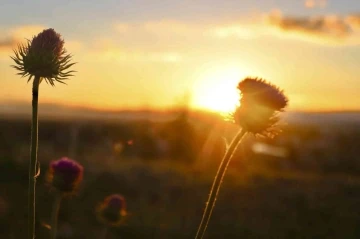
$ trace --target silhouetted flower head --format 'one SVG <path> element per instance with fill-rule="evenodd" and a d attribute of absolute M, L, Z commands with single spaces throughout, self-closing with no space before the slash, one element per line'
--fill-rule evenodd
<path fill-rule="evenodd" d="M 99 204 L 96 211 L 97 213 L 98 220 L 107 225 L 112 226 L 118 226 L 122 224 L 126 215 L 127 215 L 126 208 L 126 203 L 125 198 L 121 195 L 117 194 L 113 194 L 105 198 L 103 202 Z"/>
<path fill-rule="evenodd" d="M 280 90 L 275 86 L 262 79 L 248 77 L 238 83 L 238 88 L 241 93 L 240 105 L 233 114 L 234 121 L 247 131 L 256 134 L 265 134 L 272 131 L 272 126 L 278 122 L 278 112 L 281 112 L 286 106 L 288 101 L 282 90 Z"/>
<path fill-rule="evenodd" d="M 59 34 L 50 28 L 43 31 L 36 36 L 34 36 L 32 40 L 28 40 L 26 44 L 22 45 L 18 45 L 18 49 L 14 51 L 16 57 L 10 57 L 15 61 L 16 65 L 11 66 L 20 71 L 18 74 L 23 77 L 28 76 L 28 82 L 35 76 L 41 77 L 47 82 L 54 86 L 54 81 L 57 81 L 61 83 L 75 72 L 67 70 L 76 63 L 70 63 L 71 59 L 71 55 L 67 54 L 64 48 L 64 41 Z"/>
<path fill-rule="evenodd" d="M 83 167 L 77 162 L 66 157 L 64 157 L 58 160 L 54 161 L 53 160 L 50 164 L 47 181 L 53 188 L 62 193 L 70 194 L 75 192 L 82 180 L 83 176 Z"/>

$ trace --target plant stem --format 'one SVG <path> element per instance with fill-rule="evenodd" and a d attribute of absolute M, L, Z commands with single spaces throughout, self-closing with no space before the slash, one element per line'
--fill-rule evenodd
<path fill-rule="evenodd" d="M 55 200 L 54 200 L 52 213 L 51 224 L 51 235 L 50 239 L 54 239 L 56 238 L 57 230 L 58 216 L 61 202 L 62 198 L 62 195 L 59 193 L 58 192 L 55 196 Z"/>
<path fill-rule="evenodd" d="M 101 233 L 100 239 L 106 239 L 108 232 L 108 227 L 106 226 L 104 226 L 103 231 Z"/>
<path fill-rule="evenodd" d="M 236 150 L 242 139 L 247 132 L 244 130 L 240 130 L 234 138 L 231 143 L 227 149 L 223 158 L 220 164 L 216 175 L 214 179 L 208 200 L 204 211 L 203 216 L 196 235 L 195 239 L 201 239 L 204 235 L 207 227 L 210 220 L 213 209 L 215 205 L 216 199 L 218 194 L 224 177 L 228 166 Z"/>
<path fill-rule="evenodd" d="M 36 176 L 37 161 L 38 139 L 38 97 L 39 91 L 40 77 L 35 76 L 33 83 L 32 94 L 32 115 L 31 138 L 31 145 L 30 154 L 31 156 L 29 164 L 29 174 L 28 197 L 28 239 L 35 239 L 35 198 L 36 180 L 37 174 Z"/>

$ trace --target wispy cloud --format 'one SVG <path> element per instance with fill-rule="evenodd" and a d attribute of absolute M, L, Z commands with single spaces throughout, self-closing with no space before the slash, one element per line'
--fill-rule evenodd
<path fill-rule="evenodd" d="M 327 0 L 305 0 L 304 2 L 304 6 L 307 8 L 323 8 L 327 6 Z"/>
<path fill-rule="evenodd" d="M 304 39 L 313 40 L 323 43 L 338 44 L 344 45 L 347 44 L 360 44 L 359 32 L 355 28 L 355 26 L 360 25 L 360 18 L 357 14 L 345 16 L 336 15 L 314 16 L 305 17 L 293 16 L 285 16 L 279 11 L 274 11 L 267 15 L 266 21 L 268 25 L 277 30 L 284 36 L 293 36 Z"/>
<path fill-rule="evenodd" d="M 100 39 L 96 41 L 93 45 L 93 49 L 90 53 L 95 59 L 103 61 L 120 62 L 158 62 L 173 63 L 181 61 L 183 57 L 180 53 L 176 52 L 168 51 L 148 51 L 133 49 L 128 49 L 130 48 L 120 46 L 114 43 L 114 41 L 108 38 Z"/>
<path fill-rule="evenodd" d="M 169 35 L 176 36 L 185 36 L 192 37 L 195 35 L 201 34 L 205 31 L 206 25 L 198 25 L 193 23 L 191 24 L 179 21 L 168 19 L 162 19 L 164 20 L 152 21 L 148 21 L 140 23 L 116 23 L 114 26 L 115 31 L 118 33 L 141 34 L 146 35 L 169 36 Z"/>
<path fill-rule="evenodd" d="M 9 38 L 6 38 L 0 39 L 0 51 L 5 50 L 11 49 L 12 47 L 16 46 L 17 41 L 13 38 L 7 37 Z"/>
<path fill-rule="evenodd" d="M 41 25 L 22 25 L 24 26 L 19 26 L 9 30 L 10 35 L 19 41 L 23 41 L 25 39 L 30 39 L 34 36 L 36 35 L 44 29 L 48 27 Z"/>
<path fill-rule="evenodd" d="M 310 35 L 317 35 L 325 37 L 342 38 L 340 37 L 348 36 L 352 33 L 352 29 L 341 17 L 335 16 L 306 17 L 287 16 L 283 16 L 280 12 L 269 14 L 268 20 L 271 25 L 276 27 L 286 32 L 294 31 L 299 32 Z"/>
<path fill-rule="evenodd" d="M 358 14 L 351 14 L 346 17 L 346 20 L 349 25 L 355 29 L 358 28 L 360 28 L 360 13 L 356 13 Z"/>
<path fill-rule="evenodd" d="M 115 31 L 119 33 L 125 33 L 141 41 L 155 35 L 158 37 L 157 41 L 164 40 L 164 44 L 176 41 L 180 44 L 195 44 L 213 39 L 234 39 L 249 40 L 264 36 L 277 36 L 285 38 L 289 37 L 295 39 L 330 45 L 355 45 L 360 44 L 360 14 L 350 14 L 345 16 L 339 15 L 306 16 L 284 15 L 280 10 L 276 10 L 269 13 L 258 14 L 250 19 L 245 19 L 224 23 L 205 23 L 201 24 L 197 23 L 188 23 L 179 21 L 169 20 L 153 21 L 133 24 L 125 23 L 121 23 L 115 26 Z M 316 5 L 326 5 L 326 2 L 316 1 Z"/>
<path fill-rule="evenodd" d="M 21 26 L 10 29 L 9 30 L 0 32 L 0 34 L 4 37 L 0 38 L 0 55 L 8 55 L 17 44 L 26 41 L 26 39 L 30 39 L 36 34 L 43 29 L 44 29 L 44 26 L 34 25 L 27 25 L 25 26 Z"/>
<path fill-rule="evenodd" d="M 145 31 L 152 34 L 162 35 L 167 34 L 177 35 L 188 36 L 190 37 L 194 34 L 198 35 L 204 32 L 204 27 L 206 26 L 201 26 L 194 24 L 189 24 L 178 21 L 170 20 L 162 20 L 160 21 L 155 21 L 145 22 L 143 26 Z"/>
<path fill-rule="evenodd" d="M 212 36 L 218 38 L 222 39 L 223 38 L 231 38 L 248 39 L 252 39 L 260 35 L 262 31 L 261 28 L 262 26 L 258 24 L 233 23 L 232 24 L 220 25 L 211 27 L 207 32 Z"/>
<path fill-rule="evenodd" d="M 187 41 L 192 39 L 197 40 L 202 37 L 207 39 L 212 38 L 227 38 L 231 37 L 247 39 L 254 38 L 258 32 L 259 24 L 251 24 L 243 22 L 236 22 L 224 24 L 221 23 L 217 24 L 209 24 L 190 23 L 166 19 L 156 21 L 150 21 L 136 24 L 122 23 L 115 24 L 114 28 L 117 33 L 122 33 L 131 34 L 134 36 L 142 35 L 144 37 L 154 35 L 170 41 L 169 36 L 172 40 L 176 40 L 176 37 L 186 37 Z"/>

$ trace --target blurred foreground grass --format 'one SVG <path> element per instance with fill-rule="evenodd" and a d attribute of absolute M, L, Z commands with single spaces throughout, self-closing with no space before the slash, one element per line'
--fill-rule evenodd
<path fill-rule="evenodd" d="M 44 182 L 49 161 L 64 156 L 69 156 L 83 164 L 85 169 L 84 180 L 78 195 L 63 201 L 59 218 L 59 239 L 99 238 L 103 226 L 96 221 L 94 208 L 105 196 L 115 193 L 123 194 L 127 201 L 129 217 L 125 226 L 111 230 L 107 238 L 193 238 L 200 220 L 214 175 L 224 148 L 224 143 L 221 138 L 223 131 L 219 128 L 217 134 L 212 135 L 205 128 L 189 129 L 183 121 L 176 120 L 166 125 L 168 142 L 174 142 L 175 148 L 170 147 L 172 156 L 167 158 L 165 154 L 154 153 L 154 149 L 162 148 L 153 140 L 159 132 L 148 124 L 141 123 L 137 124 L 104 125 L 97 123 L 86 125 L 78 123 L 54 122 L 40 122 L 40 138 L 39 159 L 41 163 L 41 173 L 37 185 L 37 239 L 49 238 L 48 226 L 53 198 Z M 360 238 L 360 214 L 358 208 L 360 197 L 359 130 L 358 126 L 348 127 L 344 129 L 329 127 L 334 135 L 322 134 L 317 127 L 305 127 L 295 126 L 282 133 L 283 138 L 273 142 L 288 147 L 290 154 L 285 158 L 279 158 L 259 155 L 240 149 L 239 154 L 233 161 L 226 176 L 208 229 L 207 238 L 277 238 L 318 238 L 345 239 Z M 29 124 L 24 121 L 12 121 L 2 120 L 0 126 L 0 238 L 9 239 L 25 238 L 26 234 L 27 216 L 27 162 L 29 150 L 28 141 Z M 120 156 L 114 149 L 118 150 L 120 141 L 129 146 Z M 192 139 L 196 148 L 187 148 L 184 141 Z M 184 157 L 194 154 L 192 161 Z M 178 137 L 168 137 L 177 135 L 175 129 L 179 129 Z M 75 130 L 81 125 L 81 132 Z M 78 134 L 74 142 L 74 132 Z M 139 148 L 133 146 L 139 142 Z M 211 137 L 217 139 L 210 142 Z M 211 123 L 208 128 L 213 129 Z"/>
<path fill-rule="evenodd" d="M 353 176 L 310 174 L 252 169 L 248 167 L 246 171 L 230 169 L 222 188 L 213 217 L 209 225 L 208 238 L 359 238 L 360 232 L 358 225 L 360 221 L 360 215 L 357 208 L 360 202 L 360 179 Z M 209 168 L 205 171 L 196 166 L 190 167 L 181 166 L 166 162 L 152 162 L 134 161 L 99 166 L 96 171 L 86 173 L 84 183 L 78 195 L 64 202 L 60 213 L 59 238 L 98 238 L 102 228 L 94 217 L 94 206 L 108 194 L 120 192 L 126 197 L 130 214 L 125 226 L 112 230 L 108 238 L 193 238 L 216 168 Z M 26 208 L 25 201 L 27 190 L 26 186 L 27 174 L 26 167 L 1 165 L 1 193 L 3 200 L 1 219 L 1 238 L 24 238 L 26 225 Z M 38 183 L 38 238 L 48 238 L 48 230 L 45 225 L 49 222 L 52 197 L 43 182 L 44 172 Z M 45 164 L 42 173 L 46 170 Z"/>

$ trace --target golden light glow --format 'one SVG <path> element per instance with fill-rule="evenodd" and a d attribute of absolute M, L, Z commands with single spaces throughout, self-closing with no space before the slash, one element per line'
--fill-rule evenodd
<path fill-rule="evenodd" d="M 231 67 L 227 66 L 229 67 L 208 68 L 203 72 L 199 76 L 193 87 L 193 103 L 195 107 L 215 111 L 222 113 L 226 113 L 230 112 L 235 109 L 236 106 L 239 102 L 239 94 L 237 88 L 236 88 L 239 81 L 245 76 L 243 72 L 240 68 L 236 67 Z"/>

